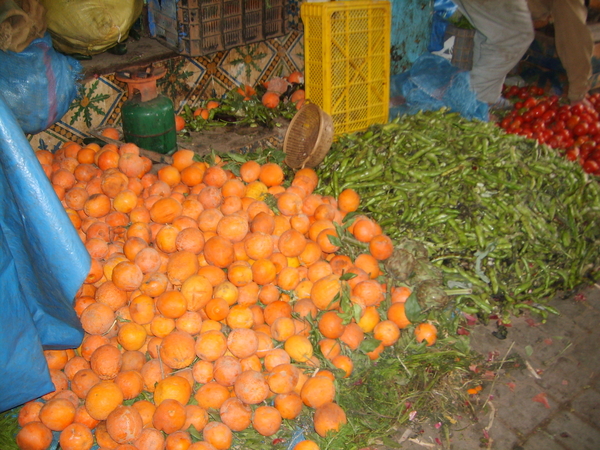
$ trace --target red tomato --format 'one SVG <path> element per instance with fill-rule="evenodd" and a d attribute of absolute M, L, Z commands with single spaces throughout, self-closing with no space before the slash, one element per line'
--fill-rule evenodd
<path fill-rule="evenodd" d="M 569 119 L 566 120 L 566 128 L 573 130 L 576 125 L 581 121 L 580 116 L 576 115 L 574 115 L 569 118 Z"/>
<path fill-rule="evenodd" d="M 570 149 L 566 152 L 566 158 L 571 161 L 575 161 L 578 159 L 579 155 L 579 148 L 575 147 Z"/>
<path fill-rule="evenodd" d="M 547 145 L 551 147 L 552 148 L 561 148 L 562 144 L 554 135 L 552 138 L 551 138 L 547 141 Z"/>
<path fill-rule="evenodd" d="M 556 113 L 556 111 L 552 110 L 548 110 L 543 113 L 542 118 L 544 121 L 544 122 L 548 123 L 555 119 Z"/>
<path fill-rule="evenodd" d="M 537 100 L 533 97 L 527 97 L 524 103 L 524 107 L 528 108 L 532 108 L 537 105 Z"/>
<path fill-rule="evenodd" d="M 533 131 L 540 131 L 546 129 L 546 125 L 544 121 L 537 119 L 533 121 L 531 127 Z"/>
<path fill-rule="evenodd" d="M 571 118 L 572 114 L 568 111 L 561 111 L 559 108 L 558 113 L 558 119 L 565 122 L 570 118 Z"/>
<path fill-rule="evenodd" d="M 575 114 L 579 115 L 586 111 L 586 108 L 581 103 L 577 103 L 577 104 L 571 106 L 571 108 L 570 108 L 572 113 Z"/>
<path fill-rule="evenodd" d="M 534 118 L 534 116 L 532 110 L 529 109 L 524 112 L 522 117 L 524 122 L 531 122 Z"/>
<path fill-rule="evenodd" d="M 593 159 L 597 162 L 600 163 L 600 148 L 596 147 L 588 157 L 589 158 Z"/>
<path fill-rule="evenodd" d="M 523 100 L 527 99 L 530 95 L 528 87 L 527 88 L 526 86 L 521 88 L 517 96 L 521 99 Z"/>
<path fill-rule="evenodd" d="M 582 159 L 588 159 L 591 153 L 595 150 L 595 146 L 593 143 L 589 142 L 583 142 L 579 147 L 579 154 Z"/>
<path fill-rule="evenodd" d="M 581 135 L 583 136 L 578 136 L 575 140 L 575 145 L 579 146 L 588 141 L 590 141 L 589 137 L 586 135 Z"/>
<path fill-rule="evenodd" d="M 575 136 L 582 136 L 588 134 L 589 128 L 589 124 L 586 122 L 580 122 L 574 126 L 572 131 Z"/>
<path fill-rule="evenodd" d="M 588 134 L 593 136 L 597 135 L 600 131 L 600 124 L 598 121 L 594 121 L 590 123 L 589 122 Z"/>
<path fill-rule="evenodd" d="M 554 129 L 555 133 L 560 136 L 562 140 L 566 141 L 566 140 L 571 138 L 572 136 L 571 131 L 566 129 L 558 130 Z"/>
<path fill-rule="evenodd" d="M 583 170 L 587 173 L 594 173 L 600 170 L 600 164 L 594 160 L 592 159 L 587 159 L 583 164 Z"/>
<path fill-rule="evenodd" d="M 508 89 L 507 94 L 510 97 L 514 97 L 518 95 L 519 91 L 519 87 L 515 85 L 513 85 Z"/>

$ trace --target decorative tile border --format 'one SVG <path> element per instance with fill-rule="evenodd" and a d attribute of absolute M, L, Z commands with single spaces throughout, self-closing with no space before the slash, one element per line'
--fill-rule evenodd
<path fill-rule="evenodd" d="M 293 0 L 288 3 L 288 25 L 289 33 L 280 37 L 214 54 L 193 58 L 180 56 L 160 62 L 167 67 L 167 74 L 157 83 L 160 92 L 173 100 L 175 111 L 180 112 L 187 103 L 192 108 L 203 100 L 212 97 L 220 97 L 235 87 L 244 84 L 256 85 L 276 76 L 285 75 L 297 70 L 304 71 L 303 33 L 298 19 L 299 1 Z M 120 126 L 121 118 L 121 107 L 128 97 L 126 84 L 117 80 L 112 73 L 89 81 L 81 86 L 80 96 L 74 100 L 64 117 L 45 131 L 27 136 L 34 150 L 43 149 L 53 151 L 60 147 L 62 143 L 71 140 L 80 143 L 89 136 L 89 130 L 102 126 Z"/>

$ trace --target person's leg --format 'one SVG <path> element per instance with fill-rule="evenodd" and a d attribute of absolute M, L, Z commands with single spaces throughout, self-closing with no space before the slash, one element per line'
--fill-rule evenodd
<path fill-rule="evenodd" d="M 556 49 L 562 64 L 566 71 L 569 85 L 568 97 L 571 102 L 578 102 L 583 100 L 589 89 L 589 84 L 592 73 L 592 67 L 593 39 L 590 31 L 586 24 L 587 12 L 583 0 L 553 0 L 552 5 L 552 14 L 554 21 Z"/>
<path fill-rule="evenodd" d="M 460 10 L 473 25 L 476 30 L 474 42 L 474 53 L 473 68 L 470 75 L 472 88 L 476 92 L 478 100 L 491 104 L 497 102 L 500 98 L 503 83 L 507 74 L 519 61 L 532 42 L 534 37 L 533 26 L 530 13 L 525 0 L 454 0 Z"/>
<path fill-rule="evenodd" d="M 541 22 L 548 21 L 551 15 L 552 7 L 553 0 L 527 0 L 528 6 L 534 23 L 538 21 Z"/>

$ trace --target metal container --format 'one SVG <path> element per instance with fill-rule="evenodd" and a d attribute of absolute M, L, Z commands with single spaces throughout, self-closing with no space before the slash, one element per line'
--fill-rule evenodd
<path fill-rule="evenodd" d="M 163 154 L 173 153 L 177 147 L 177 140 L 175 124 L 175 116 L 173 104 L 170 98 L 157 93 L 156 80 L 165 75 L 167 69 L 150 67 L 134 70 L 130 72 L 121 72 L 116 75 L 117 80 L 126 82 L 128 86 L 129 98 L 122 106 L 122 119 L 124 140 L 135 144 L 142 148 Z"/>

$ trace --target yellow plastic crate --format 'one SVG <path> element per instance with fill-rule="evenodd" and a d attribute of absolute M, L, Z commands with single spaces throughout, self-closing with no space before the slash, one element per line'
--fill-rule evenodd
<path fill-rule="evenodd" d="M 357 1 L 336 1 L 321 3 L 307 2 L 301 3 L 301 17 L 304 27 L 305 79 L 306 98 L 319 106 L 333 118 L 335 136 L 365 130 L 370 124 L 387 122 L 389 113 L 391 8 L 389 1 Z"/>

